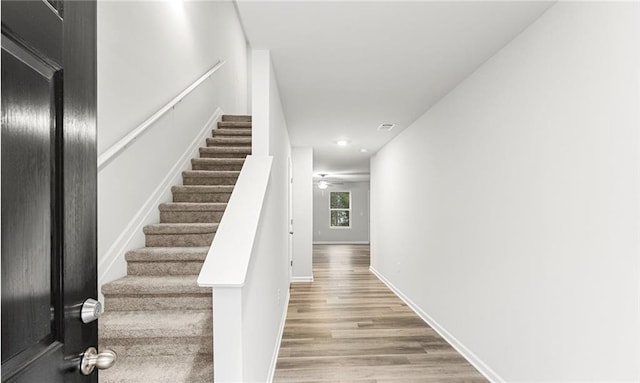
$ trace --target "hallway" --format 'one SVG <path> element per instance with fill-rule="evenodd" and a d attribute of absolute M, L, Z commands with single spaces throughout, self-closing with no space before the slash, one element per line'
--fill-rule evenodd
<path fill-rule="evenodd" d="M 275 374 L 274 382 L 359 382 L 363 383 L 400 382 L 485 382 L 484 377 L 480 374 L 443 339 L 425 323 L 392 292 L 369 271 L 369 245 L 314 245 L 313 258 L 314 283 L 293 284 L 285 327 Z"/>

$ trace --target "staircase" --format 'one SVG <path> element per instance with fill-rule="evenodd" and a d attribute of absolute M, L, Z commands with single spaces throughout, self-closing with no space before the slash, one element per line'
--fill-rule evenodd
<path fill-rule="evenodd" d="M 126 253 L 127 276 L 102 286 L 102 292 L 105 297 L 105 312 L 99 321 L 99 347 L 113 349 L 118 355 L 118 360 L 112 368 L 100 372 L 100 382 L 105 383 L 150 383 L 211 382 L 213 378 L 212 294 L 210 288 L 198 287 L 196 280 L 245 159 L 251 152 L 251 117 L 225 115 L 211 138 L 207 138 L 207 146 L 200 148 L 200 157 L 192 159 L 192 170 L 183 172 L 183 185 L 172 187 L 173 202 L 159 205 L 160 223 L 145 226 L 145 247 Z"/>

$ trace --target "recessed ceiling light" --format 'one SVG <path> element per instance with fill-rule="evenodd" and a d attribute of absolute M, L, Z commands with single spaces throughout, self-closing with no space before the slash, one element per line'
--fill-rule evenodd
<path fill-rule="evenodd" d="M 366 153 L 369 151 L 365 148 L 361 148 L 360 150 L 361 151 L 359 152 Z"/>
<path fill-rule="evenodd" d="M 336 143 L 339 146 L 345 146 L 349 145 L 350 141 L 349 141 L 345 139 L 339 139 L 341 140 L 337 140 Z"/>
<path fill-rule="evenodd" d="M 376 129 L 379 131 L 391 131 L 395 126 L 395 124 L 391 123 L 383 123 Z"/>

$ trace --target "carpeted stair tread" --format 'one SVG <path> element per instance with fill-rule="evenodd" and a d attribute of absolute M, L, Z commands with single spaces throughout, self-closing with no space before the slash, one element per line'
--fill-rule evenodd
<path fill-rule="evenodd" d="M 215 233 L 219 224 L 215 223 L 161 223 L 159 224 L 151 224 L 144 227 L 143 230 L 144 234 L 149 235 L 176 234 L 196 234 Z"/>
<path fill-rule="evenodd" d="M 200 203 L 178 202 L 171 203 L 163 203 L 159 205 L 159 210 L 162 211 L 223 211 L 227 208 L 227 203 Z"/>
<path fill-rule="evenodd" d="M 119 359 L 114 366 L 106 370 L 100 371 L 100 383 L 124 383 L 141 382 L 164 383 L 211 383 L 213 380 L 213 363 L 211 355 L 185 355 L 178 358 L 171 355 L 163 355 L 159 356 L 148 356 L 124 357 Z"/>
<path fill-rule="evenodd" d="M 233 146 L 250 146 L 252 142 L 251 137 L 213 137 L 211 138 L 206 138 L 207 146 L 228 145 Z"/>
<path fill-rule="evenodd" d="M 102 293 L 107 297 L 115 295 L 140 296 L 141 295 L 164 295 L 187 294 L 200 294 L 211 295 L 211 288 L 198 286 L 197 281 L 197 275 L 179 275 L 157 276 L 136 276 L 128 275 L 120 279 L 106 284 L 102 286 Z"/>
<path fill-rule="evenodd" d="M 100 317 L 99 325 L 101 338 L 106 340 L 103 344 L 108 347 L 108 339 L 119 338 L 133 339 L 138 338 L 196 337 L 211 336 L 212 330 L 212 311 L 208 310 L 187 310 L 183 311 L 177 310 L 139 311 L 118 311 L 106 312 Z"/>
<path fill-rule="evenodd" d="M 200 261 L 204 261 L 209 250 L 209 247 L 145 247 L 127 252 L 126 257 L 126 262 L 179 262 Z"/>
<path fill-rule="evenodd" d="M 210 145 L 212 146 L 203 147 L 199 148 L 200 156 L 202 158 L 241 158 L 243 159 L 247 156 L 251 154 L 251 146 L 220 146 Z"/>
<path fill-rule="evenodd" d="M 250 115 L 223 115 L 222 117 L 222 121 L 225 122 L 230 122 L 234 121 L 241 122 L 251 122 L 252 120 L 252 116 Z"/>
<path fill-rule="evenodd" d="M 227 129 L 236 129 L 234 128 L 243 129 L 251 129 L 252 127 L 252 122 L 242 121 L 221 121 L 219 122 L 218 123 L 218 128 Z"/>
<path fill-rule="evenodd" d="M 223 136 L 231 136 L 235 137 L 238 136 L 244 137 L 252 135 L 252 128 L 236 127 L 231 128 L 227 127 L 220 127 L 212 130 L 212 135 L 216 137 Z"/>

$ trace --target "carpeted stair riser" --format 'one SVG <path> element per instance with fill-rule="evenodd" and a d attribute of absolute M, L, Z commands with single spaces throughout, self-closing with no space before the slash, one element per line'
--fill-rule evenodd
<path fill-rule="evenodd" d="M 127 276 L 112 282 L 104 286 L 102 291 L 105 297 L 109 297 L 121 295 L 128 295 L 140 297 L 142 299 L 153 296 L 174 296 L 181 293 L 195 296 L 202 295 L 211 294 L 211 288 L 201 287 L 197 284 L 197 275 L 156 276 L 135 276 L 127 275 Z"/>
<path fill-rule="evenodd" d="M 213 338 L 211 334 L 200 337 L 167 337 L 145 338 L 137 338 L 133 339 L 125 337 L 121 338 L 110 338 L 108 342 L 103 342 L 104 348 L 110 348 L 116 351 L 120 360 L 130 358 L 135 358 L 141 355 L 165 355 L 177 357 L 185 355 L 211 355 L 213 347 Z"/>
<path fill-rule="evenodd" d="M 251 122 L 252 120 L 252 116 L 238 115 L 223 115 L 222 118 L 222 122 Z"/>
<path fill-rule="evenodd" d="M 165 211 L 167 212 L 160 211 L 160 221 L 163 223 L 199 223 L 220 222 L 224 211 Z"/>
<path fill-rule="evenodd" d="M 206 247 L 147 247 L 127 252 L 125 258 L 127 262 L 127 275 L 165 276 L 180 275 L 198 275 L 210 248 Z"/>
<path fill-rule="evenodd" d="M 251 137 L 252 133 L 251 128 L 224 127 L 220 127 L 212 130 L 212 136 L 217 137 Z"/>
<path fill-rule="evenodd" d="M 196 247 L 209 246 L 215 234 L 218 224 L 213 222 L 212 224 L 166 224 L 148 225 L 143 228 L 145 236 L 145 242 L 147 247 Z"/>
<path fill-rule="evenodd" d="M 197 171 L 241 171 L 243 163 L 215 163 L 202 161 L 192 162 L 192 170 Z M 214 159 L 212 158 L 206 158 L 209 159 Z"/>
<path fill-rule="evenodd" d="M 239 175 L 239 171 L 219 171 L 197 170 L 183 171 L 183 185 L 235 185 L 236 182 Z"/>
<path fill-rule="evenodd" d="M 225 186 L 176 186 L 172 187 L 173 199 L 174 202 L 187 202 L 210 203 L 228 202 L 234 187 L 227 185 Z"/>
<path fill-rule="evenodd" d="M 250 137 L 213 137 L 206 139 L 207 146 L 211 147 L 214 146 L 224 146 L 243 147 L 241 146 L 247 147 L 251 147 L 252 142 Z"/>
<path fill-rule="evenodd" d="M 211 308 L 211 289 L 197 286 L 197 274 L 189 275 L 135 276 L 129 275 L 105 286 L 102 291 L 105 297 L 105 304 L 111 312 L 118 311 L 173 310 L 202 310 Z"/>
<path fill-rule="evenodd" d="M 198 275 L 200 271 L 209 249 L 208 247 L 190 248 L 145 248 L 131 251 L 126 254 L 127 270 L 127 275 L 156 276 L 189 275 Z"/>
<path fill-rule="evenodd" d="M 145 297 L 144 300 L 136 296 L 128 296 L 122 295 L 105 297 L 105 306 L 109 307 L 109 310 L 118 311 L 134 311 L 139 310 L 143 311 L 162 310 L 191 310 L 212 309 L 212 302 L 211 291 L 207 294 L 191 295 L 182 293 L 171 295 L 162 295 Z"/>
<path fill-rule="evenodd" d="M 113 347 L 120 356 L 159 355 L 212 354 L 212 328 L 213 321 L 210 309 L 199 310 L 129 311 L 117 311 L 105 313 L 99 322 L 99 329 L 102 346 L 106 348 Z"/>
<path fill-rule="evenodd" d="M 252 123 L 250 122 L 234 121 L 220 121 L 217 125 L 218 129 L 243 129 L 247 130 L 252 128 Z"/>
<path fill-rule="evenodd" d="M 219 223 L 226 208 L 227 204 L 225 203 L 164 203 L 159 206 L 160 216 L 160 223 Z"/>
<path fill-rule="evenodd" d="M 143 229 L 144 234 L 190 234 L 213 233 L 217 230 L 218 224 L 216 223 L 205 223 L 201 224 L 189 223 L 179 223 L 165 224 L 159 223 L 161 224 L 154 224 L 146 225 Z"/>
<path fill-rule="evenodd" d="M 164 262 L 129 262 L 127 265 L 127 271 L 128 275 L 143 275 L 147 276 L 158 275 L 198 275 L 204 262 L 193 261 L 181 262 Z"/>
<path fill-rule="evenodd" d="M 113 367 L 99 372 L 99 379 L 101 383 L 117 383 L 140 382 L 167 383 L 211 383 L 213 378 L 212 355 L 202 355 L 186 356 L 179 358 L 164 355 L 162 356 L 140 356 L 134 359 L 119 360 Z"/>
<path fill-rule="evenodd" d="M 145 237 L 145 246 L 150 247 L 183 247 L 206 246 L 210 245 L 214 237 L 215 233 L 205 233 L 201 234 L 163 234 L 151 235 L 147 234 Z"/>
<path fill-rule="evenodd" d="M 239 158 L 243 159 L 247 156 L 251 154 L 251 146 L 217 146 L 213 145 L 215 146 L 201 147 L 199 150 L 201 158 Z"/>
<path fill-rule="evenodd" d="M 126 262 L 186 262 L 191 261 L 204 262 L 210 247 L 192 247 L 190 248 L 142 248 L 130 251 L 125 256 Z"/>
<path fill-rule="evenodd" d="M 196 158 L 191 161 L 193 170 L 226 171 L 240 171 L 246 159 L 242 158 Z"/>
<path fill-rule="evenodd" d="M 209 194 L 203 193 L 195 193 L 187 191 L 188 192 L 180 192 L 174 193 L 174 198 L 172 199 L 176 202 L 228 202 L 231 196 L 231 192 L 227 193 L 213 193 Z"/>

